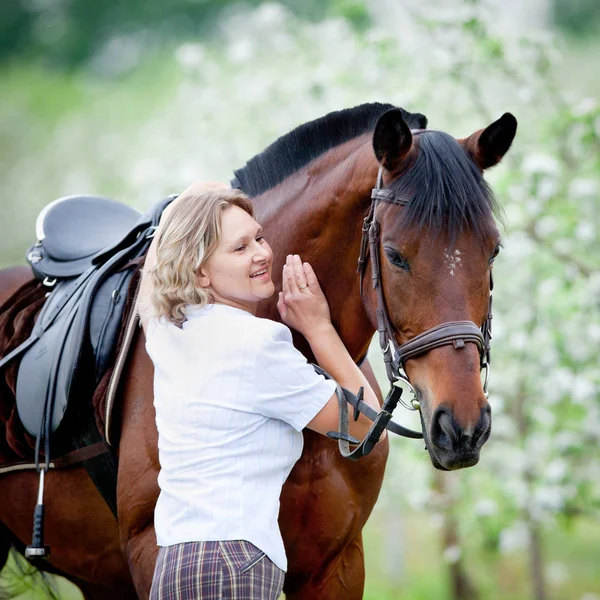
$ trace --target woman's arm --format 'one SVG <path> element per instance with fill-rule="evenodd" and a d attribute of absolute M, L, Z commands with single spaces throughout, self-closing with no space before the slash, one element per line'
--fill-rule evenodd
<path fill-rule="evenodd" d="M 343 387 L 356 394 L 359 388 L 364 386 L 364 401 L 378 412 L 380 407 L 377 397 L 366 379 L 351 357 L 331 322 L 328 303 L 322 291 L 315 273 L 308 263 L 302 263 L 298 255 L 288 255 L 283 274 L 283 290 L 279 298 L 278 307 L 284 323 L 302 333 L 309 343 L 318 364 L 325 370 Z M 329 401 L 307 426 L 314 431 L 324 434 L 339 428 L 339 406 L 337 395 L 333 394 Z M 372 424 L 371 420 L 361 414 L 357 422 L 351 421 L 349 428 L 350 434 L 360 439 L 365 436 Z M 384 430 L 381 439 L 387 434 Z M 353 409 L 349 404 L 349 411 Z"/>

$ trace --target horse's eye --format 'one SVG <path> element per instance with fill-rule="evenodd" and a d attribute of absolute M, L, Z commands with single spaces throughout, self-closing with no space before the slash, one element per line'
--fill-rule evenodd
<path fill-rule="evenodd" d="M 492 265 L 495 259 L 498 255 L 500 250 L 500 246 L 497 246 L 494 250 L 489 260 L 489 264 Z"/>
<path fill-rule="evenodd" d="M 391 263 L 395 266 L 407 271 L 409 270 L 409 266 L 406 260 L 394 249 L 389 247 L 385 247 L 385 252 L 386 256 L 390 263 Z"/>

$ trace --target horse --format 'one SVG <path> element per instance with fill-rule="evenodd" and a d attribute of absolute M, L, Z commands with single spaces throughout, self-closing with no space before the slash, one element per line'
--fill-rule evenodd
<path fill-rule="evenodd" d="M 282 137 L 236 172 L 234 182 L 252 197 L 256 215 L 274 252 L 273 272 L 276 289 L 281 289 L 281 273 L 286 254 L 295 253 L 313 265 L 330 305 L 332 321 L 353 358 L 358 362 L 366 356 L 374 332 L 388 328 L 388 347 L 400 347 L 443 324 L 469 322 L 479 327 L 489 322 L 491 271 L 500 246 L 496 202 L 482 172 L 498 163 L 510 147 L 516 132 L 516 119 L 508 113 L 490 125 L 461 140 L 428 128 L 426 116 L 376 102 L 340 111 L 302 125 Z M 134 341 L 119 394 L 119 469 L 117 485 L 118 522 L 112 515 L 81 466 L 49 473 L 46 479 L 46 540 L 53 549 L 46 568 L 79 584 L 86 598 L 148 598 L 157 550 L 152 513 L 159 493 L 157 435 L 152 404 L 153 366 L 145 350 L 144 334 L 139 330 Z M 374 506 L 382 484 L 389 447 L 387 439 L 377 444 L 370 455 L 356 462 L 342 458 L 334 441 L 305 429 L 303 454 L 282 488 L 279 522 L 289 562 L 284 588 L 287 599 L 354 600 L 363 596 L 365 572 L 361 532 Z M 455 340 L 411 356 L 402 366 L 417 396 L 423 435 L 433 467 L 450 470 L 474 466 L 491 431 L 491 414 L 480 372 L 482 361 L 479 345 Z M 21 548 L 30 535 L 38 480 L 36 473 L 22 472 L 0 476 L 0 549 L 10 542 Z M 0 301 L 6 300 L 30 276 L 25 270 L 0 272 Z M 378 231 L 365 253 L 363 229 L 368 214 Z M 277 320 L 276 296 L 260 305 L 260 316 Z M 389 201 L 371 201 L 378 176 Z M 294 332 L 294 344 L 312 361 L 310 349 L 303 337 Z M 357 268 L 358 257 L 377 266 L 371 271 Z M 361 367 L 373 378 L 368 360 Z M 1 404 L 14 403 L 14 398 L 2 397 Z"/>

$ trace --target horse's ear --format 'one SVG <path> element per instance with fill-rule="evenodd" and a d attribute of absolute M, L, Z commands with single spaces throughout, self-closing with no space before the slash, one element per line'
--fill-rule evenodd
<path fill-rule="evenodd" d="M 479 168 L 483 170 L 498 164 L 509 149 L 515 136 L 517 128 L 517 119 L 510 113 L 505 113 L 502 117 L 484 129 L 477 131 L 467 138 L 459 141 L 471 156 Z"/>
<path fill-rule="evenodd" d="M 412 135 L 410 129 L 403 118 L 402 113 L 399 109 L 391 109 L 382 114 L 379 118 L 375 127 L 373 138 L 373 147 L 377 159 L 384 168 L 391 172 L 395 171 L 408 153 L 412 145 Z"/>

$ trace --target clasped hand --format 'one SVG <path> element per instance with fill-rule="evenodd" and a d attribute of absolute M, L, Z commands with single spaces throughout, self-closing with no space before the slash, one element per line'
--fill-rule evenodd
<path fill-rule="evenodd" d="M 279 294 L 277 306 L 283 322 L 290 327 L 300 332 L 308 339 L 320 330 L 331 326 L 331 320 L 328 302 L 321 288 L 316 275 L 310 264 L 306 262 L 303 263 L 298 255 L 288 255 L 283 268 L 282 285 L 282 290 Z"/>

